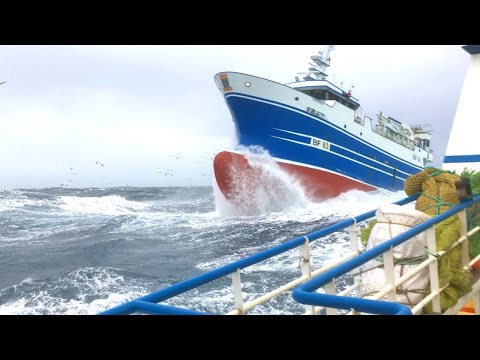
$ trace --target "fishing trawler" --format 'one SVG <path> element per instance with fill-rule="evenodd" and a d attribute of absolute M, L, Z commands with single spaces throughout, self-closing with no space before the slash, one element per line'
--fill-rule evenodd
<path fill-rule="evenodd" d="M 255 148 L 267 152 L 282 169 L 297 180 L 311 199 L 321 199 L 334 197 L 345 191 L 353 189 L 368 191 L 382 188 L 395 191 L 403 188 L 403 183 L 408 176 L 422 170 L 429 163 L 433 161 L 433 155 L 430 147 L 431 127 L 423 124 L 411 126 L 381 112 L 377 113 L 375 119 L 365 116 L 358 100 L 352 94 L 351 90 L 346 91 L 327 79 L 327 69 L 330 65 L 330 53 L 334 48 L 331 44 L 312 56 L 309 71 L 301 81 L 297 76 L 295 82 L 282 84 L 255 76 L 234 72 L 222 72 L 215 75 L 214 79 L 230 110 L 235 127 L 239 148 Z M 234 200 L 239 191 L 260 186 L 272 186 L 265 172 L 249 163 L 248 157 L 240 150 L 219 152 L 214 159 L 214 172 L 217 185 L 227 200 Z"/>

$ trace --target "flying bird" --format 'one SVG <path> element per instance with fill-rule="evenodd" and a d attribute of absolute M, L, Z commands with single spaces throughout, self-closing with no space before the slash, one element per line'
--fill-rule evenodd
<path fill-rule="evenodd" d="M 79 172 L 79 171 L 75 169 L 72 167 L 71 166 L 70 171 L 72 174 L 78 174 Z"/>
<path fill-rule="evenodd" d="M 1 85 L 7 82 L 8 81 L 4 81 L 0 83 L 0 85 Z"/>
<path fill-rule="evenodd" d="M 102 163 L 98 161 L 95 163 L 98 164 L 102 166 L 103 167 L 104 167 L 103 163 Z"/>
<path fill-rule="evenodd" d="M 155 169 L 156 172 L 160 174 L 164 174 L 166 176 L 168 175 L 173 176 L 173 175 L 172 171 L 174 170 L 169 169 L 165 169 L 165 171 L 162 171 L 157 169 L 156 171 Z"/>

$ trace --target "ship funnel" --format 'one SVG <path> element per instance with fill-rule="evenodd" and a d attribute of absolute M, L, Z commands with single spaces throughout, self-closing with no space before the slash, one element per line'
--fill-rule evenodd
<path fill-rule="evenodd" d="M 445 154 L 442 167 L 447 170 L 454 171 L 459 175 L 467 168 L 476 171 L 480 171 L 480 148 L 478 140 L 478 134 L 475 130 L 480 122 L 480 118 L 478 110 L 478 105 L 480 102 L 480 45 L 467 45 L 462 48 L 471 55 L 470 61 L 460 95 Z"/>

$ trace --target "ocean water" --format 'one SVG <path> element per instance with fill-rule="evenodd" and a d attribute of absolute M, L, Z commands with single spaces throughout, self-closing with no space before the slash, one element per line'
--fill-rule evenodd
<path fill-rule="evenodd" d="M 315 203 L 307 200 L 299 187 L 290 186 L 290 194 L 283 198 L 284 203 L 266 203 L 266 197 L 249 195 L 248 201 L 257 201 L 256 213 L 243 214 L 229 207 L 216 187 L 157 187 L 89 188 L 83 189 L 61 188 L 0 190 L 0 314 L 95 314 L 126 301 L 136 298 L 296 237 L 312 232 L 336 221 L 374 209 L 381 203 L 393 202 L 405 196 L 402 192 L 381 191 L 370 193 L 351 191 L 333 199 Z M 258 296 L 298 276 L 300 272 L 298 251 L 294 250 L 252 267 L 242 273 L 244 300 Z M 233 299 L 230 276 L 169 300 L 164 303 L 201 311 L 220 314 L 233 310 Z M 341 233 L 312 243 L 313 268 L 348 251 L 349 242 L 347 233 Z M 252 314 L 301 314 L 303 308 L 286 293 L 251 311 Z"/>

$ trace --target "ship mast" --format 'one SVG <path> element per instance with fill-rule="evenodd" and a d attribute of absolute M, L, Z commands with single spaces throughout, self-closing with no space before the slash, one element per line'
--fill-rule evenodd
<path fill-rule="evenodd" d="M 308 72 L 304 78 L 305 81 L 314 80 L 323 80 L 327 77 L 326 70 L 330 65 L 330 52 L 335 49 L 335 45 L 324 45 L 320 51 L 318 51 L 318 55 L 312 55 L 311 59 L 314 63 L 309 62 L 310 67 Z"/>

